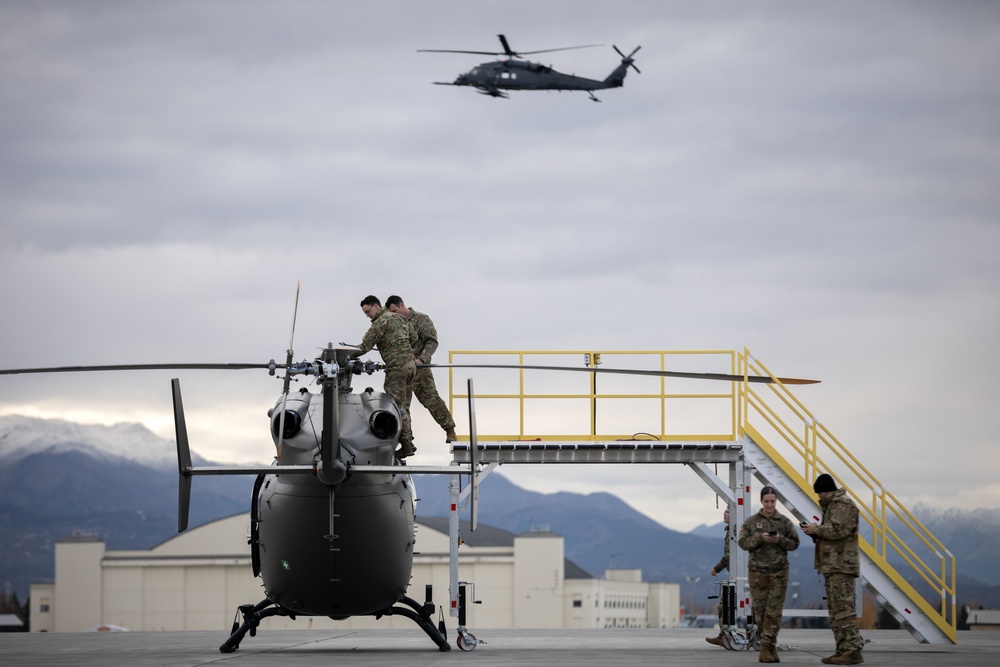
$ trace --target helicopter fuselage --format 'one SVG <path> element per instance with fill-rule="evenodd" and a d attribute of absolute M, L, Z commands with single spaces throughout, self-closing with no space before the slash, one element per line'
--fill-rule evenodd
<path fill-rule="evenodd" d="M 338 618 L 376 613 L 394 605 L 406 592 L 412 570 L 415 504 L 412 480 L 401 465 L 399 474 L 350 475 L 331 488 L 314 475 L 262 474 L 255 485 L 252 511 L 251 544 L 255 573 L 262 577 L 266 596 L 275 604 L 295 614 L 320 615 Z M 338 403 L 340 438 L 339 458 L 346 464 L 393 466 L 402 414 L 390 396 L 368 389 L 359 393 L 340 392 Z M 278 465 L 314 465 L 320 451 L 323 404 L 306 390 L 280 399 L 270 413 Z M 278 422 L 284 406 L 284 437 L 278 438 Z"/>
<path fill-rule="evenodd" d="M 523 60 L 510 59 L 483 63 L 458 76 L 452 85 L 475 87 L 482 92 L 496 96 L 503 96 L 502 90 L 572 90 L 589 91 L 619 87 L 623 85 L 624 77 L 628 64 L 620 65 L 603 81 L 562 73 L 542 64 Z"/>

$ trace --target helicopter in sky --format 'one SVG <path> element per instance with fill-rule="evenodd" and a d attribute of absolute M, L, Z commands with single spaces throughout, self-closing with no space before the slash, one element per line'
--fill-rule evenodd
<path fill-rule="evenodd" d="M 434 624 L 435 607 L 429 585 L 423 604 L 408 596 L 415 547 L 415 494 L 413 476 L 420 474 L 464 475 L 470 477 L 472 526 L 475 530 L 475 496 L 479 468 L 473 390 L 469 379 L 469 466 L 412 466 L 395 457 L 402 424 L 401 407 L 387 394 L 368 388 L 355 392 L 352 378 L 385 369 L 381 363 L 352 358 L 353 346 L 328 344 L 315 359 L 294 362 L 291 341 L 285 363 L 150 364 L 0 369 L 0 376 L 27 373 L 180 369 L 213 370 L 266 369 L 272 376 L 283 370 L 283 390 L 267 414 L 275 455 L 272 466 L 193 466 L 179 380 L 171 380 L 179 475 L 178 532 L 187 530 L 192 477 L 204 475 L 253 475 L 249 542 L 253 574 L 263 579 L 264 600 L 238 606 L 243 622 L 236 622 L 219 651 L 234 652 L 248 633 L 253 637 L 262 620 L 271 616 L 326 616 L 340 621 L 353 616 L 403 616 L 412 619 L 442 651 L 450 650 L 443 618 Z M 771 377 L 655 370 L 483 364 L 428 364 L 430 368 L 497 368 L 612 373 L 734 381 L 771 382 Z M 480 642 L 465 626 L 465 594 L 452 591 L 459 618 L 457 646 L 471 652 Z M 303 387 L 292 393 L 289 386 L 293 378 L 311 378 L 318 391 Z M 808 384 L 816 381 L 777 377 L 785 384 Z"/>
<path fill-rule="evenodd" d="M 522 59 L 523 55 L 596 47 L 598 44 L 519 52 L 512 50 L 505 36 L 501 33 L 498 37 L 504 51 L 477 51 L 430 49 L 421 49 L 417 52 L 462 53 L 505 56 L 499 60 L 481 64 L 458 76 L 454 82 L 433 82 L 438 85 L 470 86 L 476 88 L 479 93 L 495 97 L 508 98 L 507 90 L 527 90 L 586 91 L 592 101 L 601 102 L 592 91 L 622 87 L 629 67 L 641 74 L 634 62 L 634 57 L 640 46 L 627 55 L 613 45 L 614 50 L 621 56 L 621 63 L 602 81 L 559 72 L 548 66 Z"/>

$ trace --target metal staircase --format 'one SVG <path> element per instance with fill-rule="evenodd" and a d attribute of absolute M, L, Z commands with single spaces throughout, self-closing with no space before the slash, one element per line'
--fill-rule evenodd
<path fill-rule="evenodd" d="M 522 369 L 509 390 L 502 382 L 475 396 L 481 411 L 492 398 L 505 406 L 503 418 L 492 423 L 510 424 L 514 418 L 520 425 L 498 434 L 483 433 L 480 421 L 479 448 L 493 466 L 505 463 L 686 463 L 722 496 L 737 504 L 736 516 L 742 518 L 751 475 L 779 490 L 781 504 L 801 520 L 814 521 L 822 516 L 811 483 L 822 472 L 830 473 L 859 506 L 859 544 L 862 552 L 861 581 L 875 597 L 919 642 L 938 644 L 957 642 L 956 558 L 822 425 L 782 383 L 728 382 L 729 392 L 684 390 L 660 377 L 658 390 L 651 389 L 646 377 L 640 391 L 616 384 L 598 393 L 598 379 L 591 374 L 583 391 L 556 390 L 527 381 Z M 692 365 L 704 367 L 707 359 L 722 357 L 733 375 L 776 377 L 747 351 L 684 351 L 450 352 L 450 363 L 497 363 L 496 355 L 503 355 L 509 364 L 565 363 L 565 355 L 582 355 L 587 366 L 615 357 L 614 367 L 650 368 L 652 355 L 661 369 L 676 368 L 684 357 L 696 356 Z M 528 431 L 524 424 L 542 424 L 531 412 L 546 399 L 559 399 L 560 407 L 577 400 L 589 422 L 587 431 L 568 434 Z M 690 412 L 716 415 L 710 426 L 693 433 L 678 426 Z M 657 447 L 635 445 L 623 454 L 624 441 L 634 440 L 636 430 L 662 444 Z M 467 394 L 457 393 L 453 369 L 449 369 L 452 413 L 458 417 L 456 402 L 467 399 Z M 728 483 L 716 478 L 707 467 L 708 461 L 730 466 Z M 622 399 L 644 403 L 640 429 Z M 472 458 L 467 446 L 457 444 L 453 452 L 458 462 Z M 614 427 L 623 419 L 628 423 L 615 433 L 600 432 L 599 423 L 610 423 Z M 658 428 L 650 424 L 649 403 L 659 405 Z M 620 421 L 608 421 L 607 414 L 612 412 Z M 699 402 L 711 405 L 702 411 Z"/>
<path fill-rule="evenodd" d="M 782 504 L 802 520 L 813 521 L 822 515 L 812 490 L 812 481 L 822 472 L 829 472 L 849 494 L 859 508 L 859 544 L 862 553 L 861 580 L 873 596 L 918 640 L 925 643 L 955 643 L 957 638 L 956 558 L 876 479 L 784 386 L 773 384 L 759 390 L 744 382 L 737 390 L 739 395 L 740 433 L 745 462 L 753 468 L 753 474 L 778 490 Z M 738 359 L 744 373 L 771 375 L 760 363 L 746 351 Z"/>

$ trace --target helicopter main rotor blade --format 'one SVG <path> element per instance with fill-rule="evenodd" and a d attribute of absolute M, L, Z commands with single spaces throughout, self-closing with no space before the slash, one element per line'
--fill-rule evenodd
<path fill-rule="evenodd" d="M 473 379 L 468 377 L 467 384 L 468 390 L 469 420 L 469 439 L 471 488 L 469 497 L 470 513 L 470 530 L 474 532 L 477 528 L 478 524 L 479 459 L 478 440 L 474 399 Z"/>
<path fill-rule="evenodd" d="M 417 52 L 429 52 L 452 53 L 470 54 L 489 55 L 494 55 L 498 56 L 503 55 L 507 55 L 503 52 L 489 51 L 454 50 L 434 49 L 418 49 Z"/>
<path fill-rule="evenodd" d="M 513 57 L 517 55 L 510 47 L 506 39 L 505 35 L 499 33 L 498 37 L 504 49 L 504 51 L 508 56 Z"/>
<path fill-rule="evenodd" d="M 178 495 L 178 533 L 183 532 L 188 528 L 191 490 L 191 474 L 192 462 L 182 400 L 179 380 L 175 378 L 171 380 L 179 476 Z"/>
<path fill-rule="evenodd" d="M 171 363 L 167 364 L 135 364 L 113 365 L 70 366 L 11 369 L 0 369 L 0 375 L 78 372 L 147 370 L 234 370 L 284 368 L 285 366 L 279 365 L 252 363 Z"/>
<path fill-rule="evenodd" d="M 604 44 L 592 44 L 590 45 L 583 45 L 541 50 L 517 52 L 517 55 L 528 55 L 540 53 L 544 53 L 589 48 L 604 46 Z"/>
<path fill-rule="evenodd" d="M 504 35 L 498 35 L 504 50 L 502 51 L 455 50 L 439 49 L 418 49 L 417 52 L 431 52 L 472 54 L 483 55 L 506 56 L 514 58 L 526 55 L 589 48 L 604 46 L 604 44 L 595 44 L 574 46 L 551 49 L 538 50 L 518 52 L 511 49 Z"/>
<path fill-rule="evenodd" d="M 284 436 L 284 426 L 286 414 L 285 413 L 290 386 L 290 374 L 286 372 L 283 382 L 283 387 L 281 411 L 279 417 L 278 432 L 277 455 L 277 460 L 280 465 Z M 298 281 L 290 335 L 289 345 L 287 350 L 286 367 L 291 367 L 293 360 L 293 345 L 301 283 L 302 282 Z"/>
<path fill-rule="evenodd" d="M 601 368 L 587 368 L 552 366 L 524 365 L 472 364 L 424 364 L 422 368 L 481 368 L 568 371 L 633 375 L 726 381 L 740 382 L 745 381 L 753 383 L 773 383 L 774 379 L 769 376 L 745 376 L 735 374 L 645 370 Z M 819 380 L 795 378 L 784 378 L 778 377 L 778 381 L 783 384 L 795 385 L 818 384 Z"/>

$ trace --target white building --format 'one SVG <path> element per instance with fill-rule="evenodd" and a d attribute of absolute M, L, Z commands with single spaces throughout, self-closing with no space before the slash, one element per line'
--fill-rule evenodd
<path fill-rule="evenodd" d="M 148 550 L 108 551 L 100 539 L 77 535 L 56 543 L 55 582 L 31 585 L 31 632 L 79 632 L 102 626 L 121 626 L 134 630 L 229 631 L 240 605 L 263 600 L 262 580 L 253 577 L 248 539 L 249 514 L 238 514 L 194 528 Z M 547 531 L 532 531 L 519 535 L 481 524 L 474 533 L 463 524 L 459 561 L 460 579 L 475 583 L 474 599 L 483 603 L 468 605 L 467 622 L 470 628 L 607 628 L 677 627 L 679 620 L 679 584 L 643 584 L 640 570 L 608 570 L 604 579 L 595 579 L 564 557 L 563 537 Z M 417 518 L 417 544 L 409 596 L 422 603 L 426 584 L 433 585 L 435 603 L 448 609 L 449 547 L 446 518 Z M 265 618 L 260 628 L 416 628 L 412 621 L 399 615 L 381 618 L 355 617 L 339 622 L 325 617 Z M 445 614 L 446 625 L 454 630 L 458 620 Z"/>

